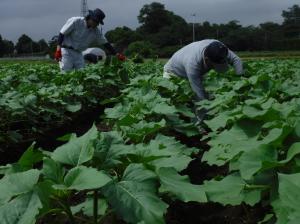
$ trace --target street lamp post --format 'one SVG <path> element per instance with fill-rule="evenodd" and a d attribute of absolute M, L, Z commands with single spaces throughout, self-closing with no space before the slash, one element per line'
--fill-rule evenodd
<path fill-rule="evenodd" d="M 195 22 L 196 14 L 194 14 L 196 13 L 192 14 L 193 20 L 193 24 L 192 22 L 193 26 L 193 42 L 195 42 L 195 38 L 196 40 L 195 35 Z"/>

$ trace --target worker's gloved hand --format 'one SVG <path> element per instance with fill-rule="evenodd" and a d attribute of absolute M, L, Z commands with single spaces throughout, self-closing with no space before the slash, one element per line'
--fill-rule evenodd
<path fill-rule="evenodd" d="M 117 53 L 116 56 L 118 59 L 118 60 L 122 61 L 126 61 L 126 56 L 120 53 Z"/>
<path fill-rule="evenodd" d="M 62 54 L 61 49 L 57 49 L 55 53 L 54 57 L 56 61 L 61 61 L 62 57 Z"/>

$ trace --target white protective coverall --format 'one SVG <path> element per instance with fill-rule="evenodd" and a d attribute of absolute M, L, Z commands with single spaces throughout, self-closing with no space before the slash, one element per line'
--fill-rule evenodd
<path fill-rule="evenodd" d="M 59 32 L 64 35 L 64 39 L 62 45 L 62 59 L 60 63 L 60 67 L 62 71 L 69 71 L 75 69 L 80 69 L 84 67 L 84 61 L 82 53 L 85 50 L 90 47 L 102 45 L 108 42 L 104 36 L 101 28 L 88 28 L 84 17 L 71 17 Z"/>
<path fill-rule="evenodd" d="M 104 59 L 105 61 L 106 55 L 105 51 L 99 48 L 89 48 L 87 49 L 86 50 L 82 52 L 83 56 L 88 54 L 92 54 L 97 56 L 97 57 L 101 56 L 103 61 Z"/>
<path fill-rule="evenodd" d="M 188 79 L 193 90 L 197 96 L 197 100 L 202 100 L 206 98 L 204 89 L 203 84 L 203 77 L 209 70 L 213 69 L 218 72 L 226 72 L 229 68 L 228 64 L 233 66 L 237 74 L 243 74 L 243 65 L 241 60 L 236 54 L 229 50 L 226 63 L 224 64 L 214 64 L 213 67 L 208 67 L 205 62 L 204 57 L 204 53 L 207 46 L 213 42 L 218 40 L 208 39 L 192 43 L 184 47 L 175 53 L 168 62 L 164 66 L 164 78 L 170 78 L 170 76 L 174 75 Z"/>

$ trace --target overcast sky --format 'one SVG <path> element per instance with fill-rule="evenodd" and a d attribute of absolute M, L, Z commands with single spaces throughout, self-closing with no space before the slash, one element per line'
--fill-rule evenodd
<path fill-rule="evenodd" d="M 35 40 L 44 38 L 47 40 L 58 33 L 61 27 L 69 17 L 80 15 L 80 8 L 81 0 L 0 0 L 0 34 L 6 39 L 16 41 L 21 34 L 26 33 Z M 282 22 L 281 12 L 295 4 L 299 4 L 300 0 L 156 0 L 166 5 L 167 9 L 173 11 L 184 18 L 188 21 L 192 20 L 191 13 L 197 13 L 196 19 L 198 22 L 209 21 L 215 23 L 225 23 L 231 20 L 238 20 L 244 25 L 256 25 L 267 21 Z M 128 26 L 135 29 L 138 26 L 137 17 L 142 6 L 154 1 L 138 0 L 88 0 L 88 5 L 90 9 L 98 7 L 102 9 L 107 15 L 103 29 L 107 31 L 118 26 Z"/>

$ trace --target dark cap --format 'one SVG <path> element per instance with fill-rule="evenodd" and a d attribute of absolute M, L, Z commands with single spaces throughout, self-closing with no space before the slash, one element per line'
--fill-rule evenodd
<path fill-rule="evenodd" d="M 205 56 L 209 58 L 213 63 L 219 64 L 223 64 L 226 60 L 228 53 L 229 50 L 228 49 L 224 44 L 218 41 L 215 41 L 208 45 L 205 51 Z"/>
<path fill-rule="evenodd" d="M 96 55 L 92 54 L 88 54 L 84 55 L 84 60 L 88 61 L 90 63 L 96 64 L 98 61 L 98 59 Z"/>
<path fill-rule="evenodd" d="M 104 20 L 105 16 L 104 12 L 101 9 L 97 8 L 94 10 L 89 10 L 89 14 L 88 16 L 93 20 L 96 22 L 101 24 L 104 25 L 103 19 Z"/>

